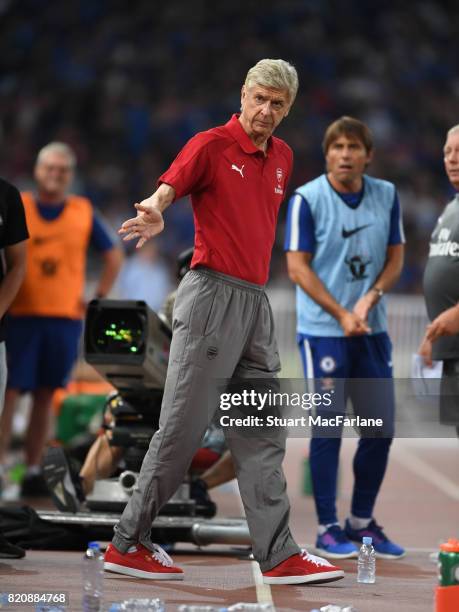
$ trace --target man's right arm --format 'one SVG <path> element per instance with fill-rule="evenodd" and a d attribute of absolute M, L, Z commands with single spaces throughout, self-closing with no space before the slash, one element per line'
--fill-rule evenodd
<path fill-rule="evenodd" d="M 161 213 L 174 201 L 175 197 L 175 189 L 170 185 L 166 183 L 161 183 L 155 192 L 148 198 L 142 201 L 140 204 L 153 207 Z"/>
<path fill-rule="evenodd" d="M 150 197 L 135 205 L 138 214 L 136 218 L 130 219 L 123 223 L 119 231 L 120 235 L 125 233 L 124 240 L 139 239 L 135 247 L 140 248 L 148 239 L 160 233 L 164 228 L 163 212 L 175 199 L 206 188 L 212 179 L 211 164 L 211 158 L 208 153 L 208 146 L 213 137 L 210 133 L 204 132 L 196 135 L 185 145 L 169 168 L 159 179 L 159 187 Z"/>
<path fill-rule="evenodd" d="M 332 296 L 310 265 L 312 258 L 312 253 L 300 251 L 289 251 L 287 254 L 287 264 L 289 276 L 292 281 L 299 286 L 318 304 L 338 321 L 344 332 L 345 336 L 360 335 L 370 332 L 368 325 L 357 316 L 340 305 Z"/>

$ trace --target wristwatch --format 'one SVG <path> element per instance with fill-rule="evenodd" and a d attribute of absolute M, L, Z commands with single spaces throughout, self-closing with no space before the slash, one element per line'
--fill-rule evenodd
<path fill-rule="evenodd" d="M 371 291 L 373 291 L 377 293 L 380 300 L 383 296 L 384 294 L 384 291 L 380 288 L 376 286 L 373 286 L 371 289 Z"/>

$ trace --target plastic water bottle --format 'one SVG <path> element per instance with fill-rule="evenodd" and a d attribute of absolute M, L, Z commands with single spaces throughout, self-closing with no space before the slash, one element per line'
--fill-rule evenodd
<path fill-rule="evenodd" d="M 373 546 L 371 537 L 363 537 L 358 559 L 358 563 L 357 582 L 370 584 L 375 583 L 375 577 L 376 569 L 375 565 L 376 554 Z"/>
<path fill-rule="evenodd" d="M 82 601 L 83 612 L 100 612 L 102 605 L 103 568 L 104 562 L 104 558 L 100 550 L 98 542 L 89 542 L 87 550 L 83 558 L 82 567 L 83 588 Z"/>

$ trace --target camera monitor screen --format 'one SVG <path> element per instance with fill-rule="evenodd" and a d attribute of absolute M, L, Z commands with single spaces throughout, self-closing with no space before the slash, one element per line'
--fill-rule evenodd
<path fill-rule="evenodd" d="M 136 355 L 143 354 L 145 349 L 145 335 L 146 319 L 144 314 L 138 311 L 124 309 L 122 308 L 111 308 L 97 312 L 90 322 L 90 327 L 88 337 L 91 349 L 91 352 L 105 354 L 128 355 Z"/>

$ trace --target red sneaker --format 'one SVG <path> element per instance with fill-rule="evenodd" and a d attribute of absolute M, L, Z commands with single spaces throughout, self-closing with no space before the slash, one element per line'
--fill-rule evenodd
<path fill-rule="evenodd" d="M 266 584 L 285 584 L 316 583 L 329 582 L 338 580 L 344 577 L 344 572 L 341 568 L 333 566 L 326 560 L 310 554 L 304 549 L 300 554 L 296 554 L 283 561 L 272 569 L 263 573 L 263 582 Z"/>
<path fill-rule="evenodd" d="M 158 545 L 154 545 L 155 550 L 154 553 L 139 543 L 136 551 L 123 554 L 118 551 L 112 544 L 109 544 L 104 555 L 104 570 L 135 577 L 149 579 L 172 580 L 183 580 L 184 575 L 183 570 L 173 565 L 173 561 L 165 551 Z"/>

